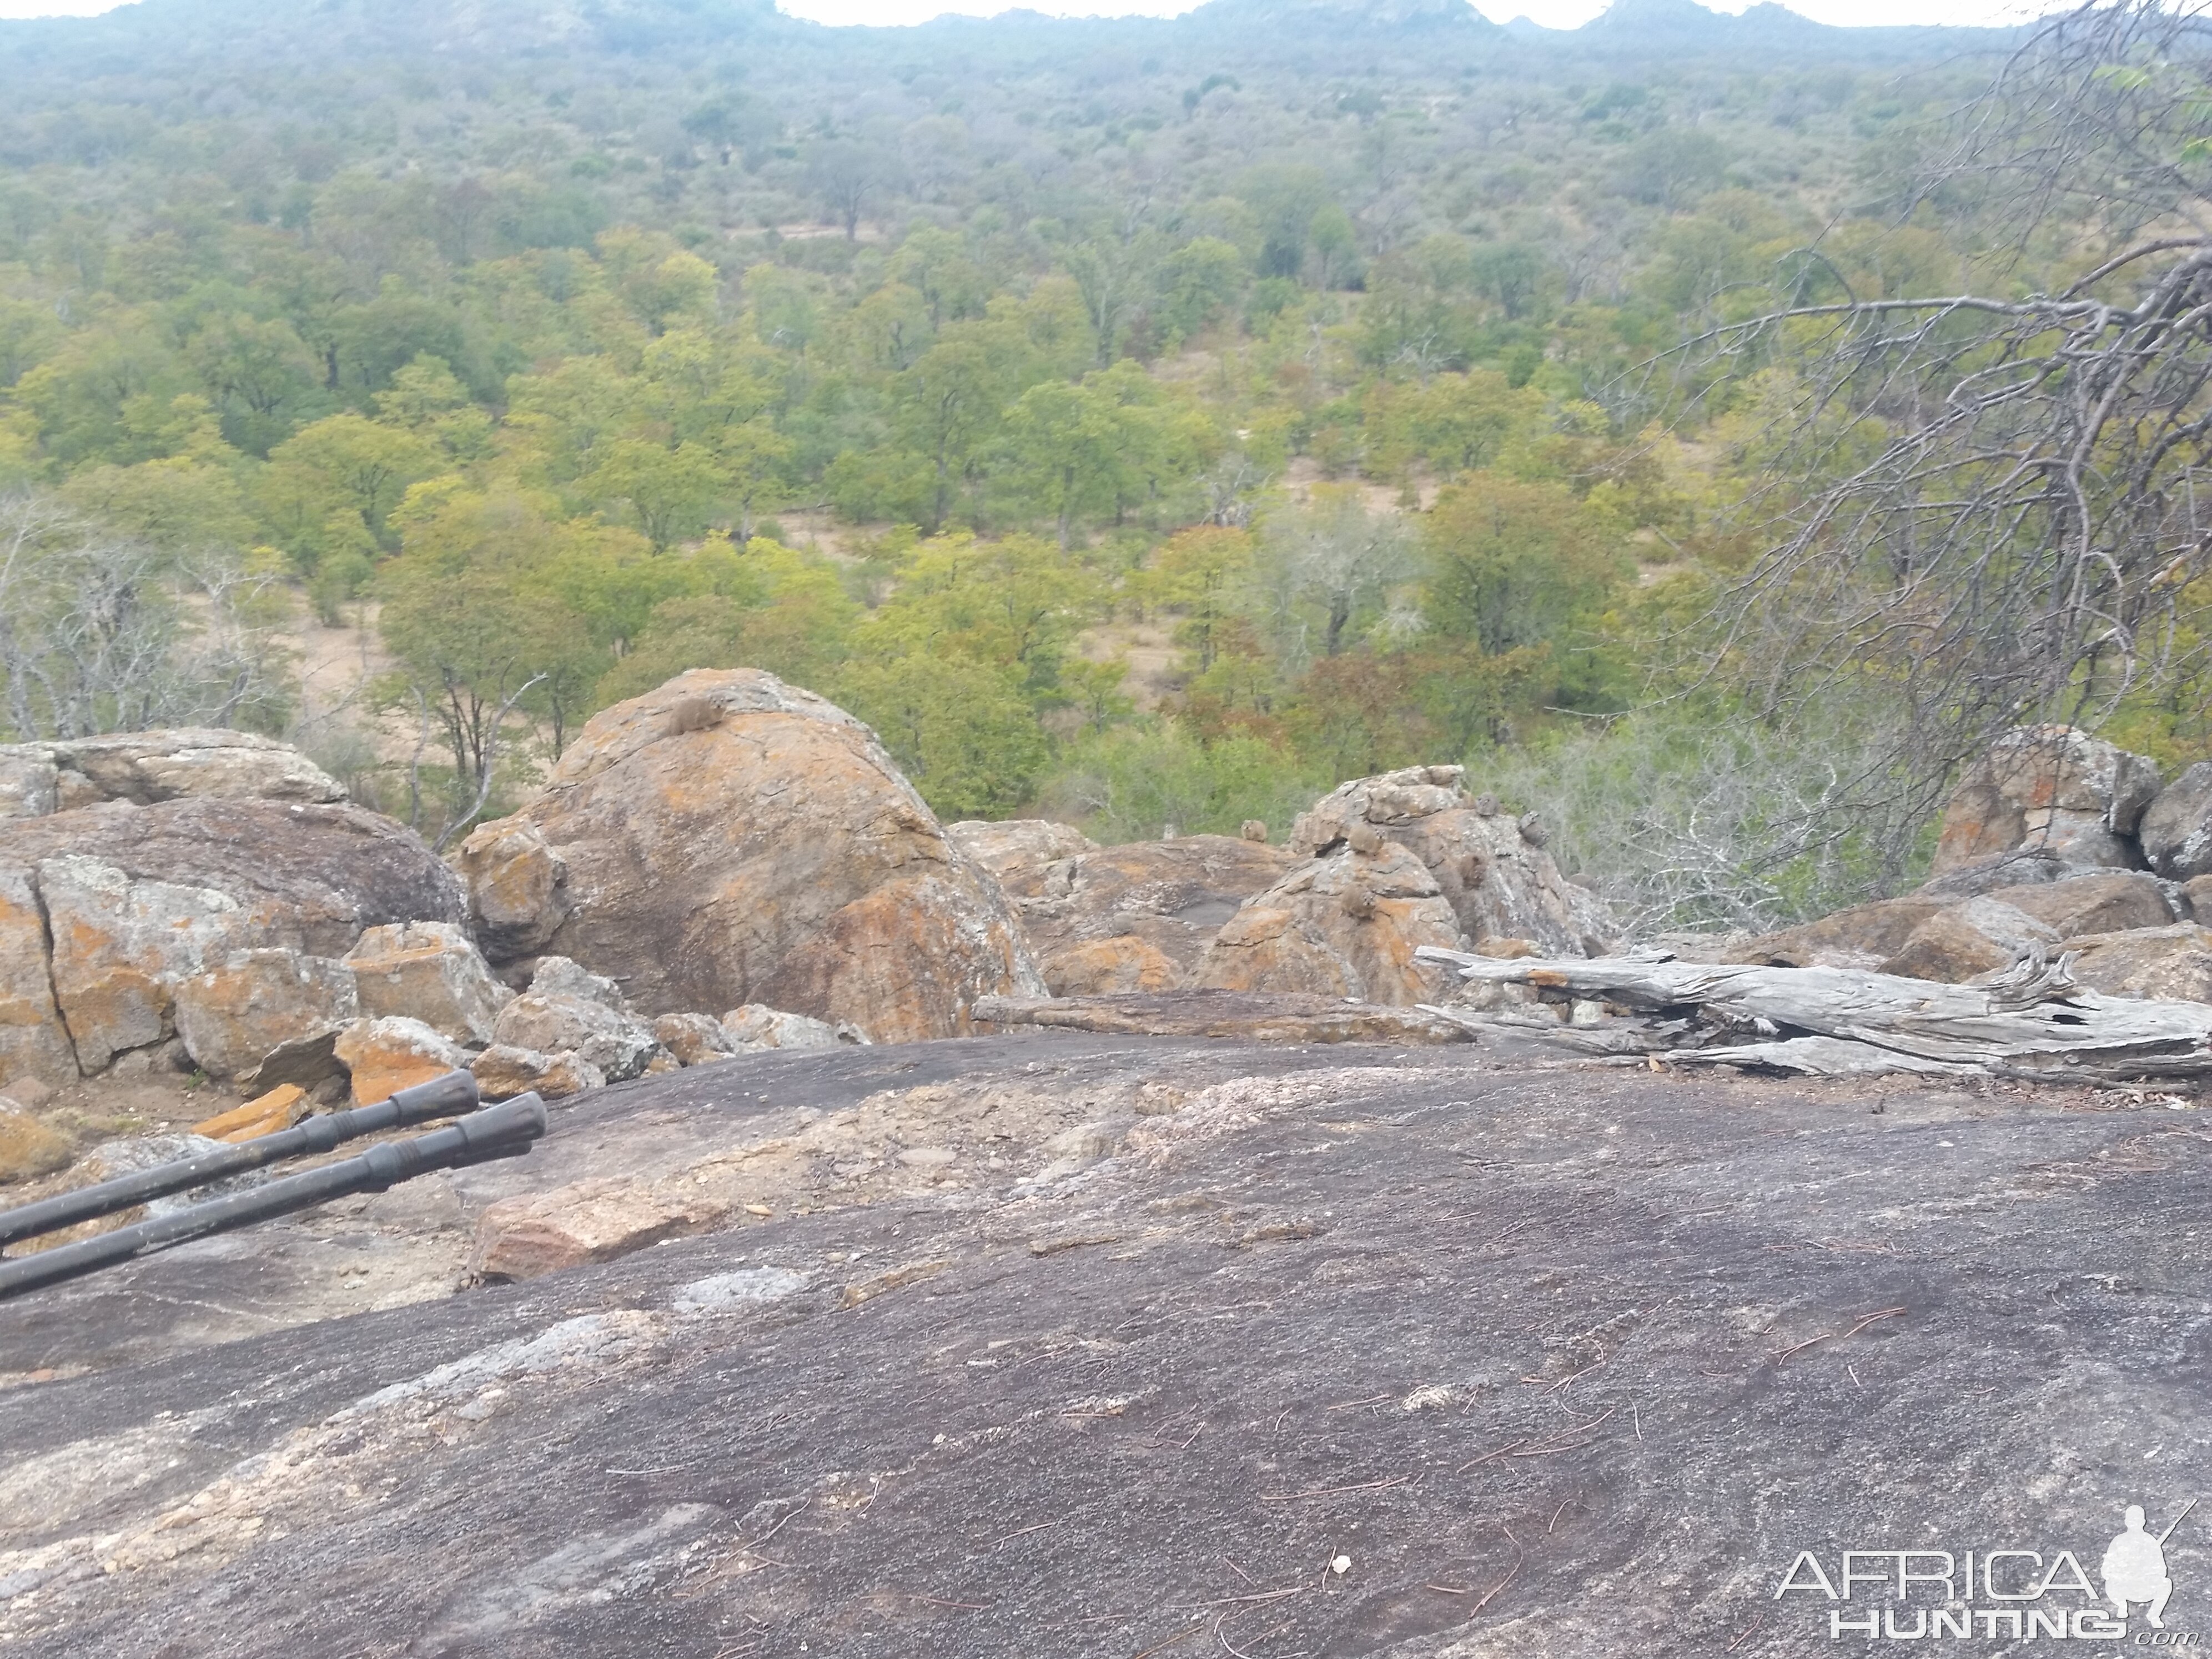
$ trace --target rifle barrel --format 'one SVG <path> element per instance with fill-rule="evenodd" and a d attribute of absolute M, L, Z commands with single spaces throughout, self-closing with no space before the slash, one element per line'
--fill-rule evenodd
<path fill-rule="evenodd" d="M 126 1176 L 0 1213 L 0 1247 L 51 1232 L 228 1176 L 300 1155 L 325 1152 L 347 1140 L 381 1130 L 405 1127 L 471 1110 L 480 1102 L 476 1079 L 467 1071 L 455 1071 L 394 1094 L 377 1104 L 308 1118 L 297 1127 Z"/>
<path fill-rule="evenodd" d="M 2184 1509 L 2158 1537 L 2158 1541 L 2161 1547 L 2195 1506 L 2197 1500 L 2192 1498 Z"/>
<path fill-rule="evenodd" d="M 259 1187 L 47 1250 L 0 1262 L 0 1301 L 149 1252 L 270 1218 L 355 1193 L 381 1190 L 421 1174 L 526 1153 L 546 1129 L 547 1114 L 544 1100 L 532 1092 L 459 1118 L 447 1127 L 405 1140 L 379 1145 L 354 1158 L 266 1182 Z"/>

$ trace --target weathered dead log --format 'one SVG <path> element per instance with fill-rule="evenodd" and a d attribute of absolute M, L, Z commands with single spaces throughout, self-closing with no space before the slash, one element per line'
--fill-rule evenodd
<path fill-rule="evenodd" d="M 1684 1013 L 1692 1010 L 1778 1041 L 1680 1051 L 1680 1057 L 1830 1075 L 1946 1070 L 2091 1080 L 2212 1076 L 2212 1004 L 2107 997 L 2074 983 L 2064 957 L 2051 963 L 2031 957 L 2008 974 L 1979 983 L 1953 985 L 1855 969 L 1692 963 L 1660 953 L 1587 960 L 1494 959 L 1424 946 L 1423 959 L 1454 963 L 1466 981 L 1512 983 L 1656 1012 Z M 1828 1039 L 1828 1046 L 1802 1047 L 1811 1038 Z"/>
<path fill-rule="evenodd" d="M 1598 1026 L 1579 1026 L 1540 1014 L 1490 1011 L 1477 1012 L 1437 1005 L 1416 1004 L 1416 1011 L 1460 1027 L 1478 1039 L 1505 1034 L 1578 1054 L 1596 1056 L 1639 1056 L 1669 1050 L 1688 1029 L 1686 1022 L 1612 1022 Z"/>
<path fill-rule="evenodd" d="M 1254 994 L 1205 988 L 1160 993 L 1130 993 L 1040 1000 L 989 995 L 977 998 L 970 1011 L 975 1020 L 1001 1027 L 1028 1025 L 1104 1034 L 1236 1038 L 1249 1041 L 1302 1042 L 1362 1042 L 1445 1043 L 1471 1041 L 1474 1033 L 1462 1023 L 1407 1008 L 1385 1006 L 1305 994 Z"/>
<path fill-rule="evenodd" d="M 1751 1070 L 1782 1072 L 1799 1075 L 1834 1078 L 1875 1076 L 1900 1073 L 1935 1076 L 1991 1076 L 1987 1066 L 1930 1060 L 1859 1042 L 1821 1036 L 1808 1036 L 1774 1042 L 1679 1050 L 1668 1057 L 1676 1063 L 1725 1065 Z"/>

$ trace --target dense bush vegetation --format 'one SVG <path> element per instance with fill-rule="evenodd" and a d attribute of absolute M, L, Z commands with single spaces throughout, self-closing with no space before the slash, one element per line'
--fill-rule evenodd
<path fill-rule="evenodd" d="M 1175 24 L 1004 22 L 836 34 L 756 11 L 636 6 L 560 40 L 528 9 L 328 7 L 289 21 L 197 0 L 152 0 L 125 15 L 0 28 L 20 67 L 0 117 L 0 489 L 15 498 L 0 548 L 0 726 L 16 737 L 193 717 L 294 731 L 385 805 L 434 822 L 522 786 L 596 709 L 690 666 L 761 665 L 867 718 L 945 816 L 1054 810 L 1115 837 L 1275 823 L 1337 778 L 1412 762 L 1462 759 L 1567 817 L 1565 848 L 1656 922 L 1791 914 L 1899 879 L 1926 802 L 1870 830 L 1822 816 L 1884 763 L 1878 685 L 1816 727 L 1748 696 L 1711 609 L 1762 548 L 1779 427 L 1794 417 L 1806 336 L 1769 335 L 1755 353 L 1653 357 L 1718 324 L 1795 304 L 2057 281 L 2097 263 L 2079 218 L 2056 218 L 2027 241 L 1971 182 L 1899 196 L 1939 118 L 1990 73 L 1972 38 L 1731 24 L 1654 35 L 1627 11 L 1573 38 L 1513 36 L 1444 8 L 1372 18 L 1311 10 L 1295 47 L 1253 0 L 1222 0 Z M 362 634 L 351 677 L 286 675 L 282 649 L 307 621 Z M 2185 696 L 2127 715 L 2167 759 L 2204 752 L 2202 711 Z"/>

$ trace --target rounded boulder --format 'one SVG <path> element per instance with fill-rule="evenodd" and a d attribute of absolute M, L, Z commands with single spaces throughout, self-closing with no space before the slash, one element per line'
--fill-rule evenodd
<path fill-rule="evenodd" d="M 1042 995 L 1042 984 L 997 881 L 955 845 L 866 726 L 826 700 L 757 670 L 695 671 L 593 716 L 561 759 L 544 791 L 515 815 L 534 828 L 566 875 L 562 914 L 543 945 L 612 978 L 646 1017 L 758 1002 L 863 1028 L 882 1042 L 933 1038 L 966 1032 L 975 998 L 994 994 Z"/>

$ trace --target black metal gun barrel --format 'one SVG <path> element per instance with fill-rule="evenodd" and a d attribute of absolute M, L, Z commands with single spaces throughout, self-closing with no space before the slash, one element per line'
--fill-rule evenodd
<path fill-rule="evenodd" d="M 533 1092 L 462 1117 L 445 1127 L 406 1140 L 381 1144 L 356 1157 L 266 1182 L 256 1188 L 30 1255 L 0 1261 L 0 1301 L 143 1254 L 274 1218 L 355 1193 L 380 1190 L 418 1175 L 526 1153 L 547 1128 L 547 1112 L 543 1100 Z"/>
<path fill-rule="evenodd" d="M 478 1105 L 477 1079 L 467 1071 L 455 1071 L 394 1094 L 377 1104 L 308 1118 L 296 1127 L 112 1180 L 0 1213 L 0 1248 L 248 1170 L 299 1155 L 326 1152 L 360 1135 L 456 1115 Z"/>

